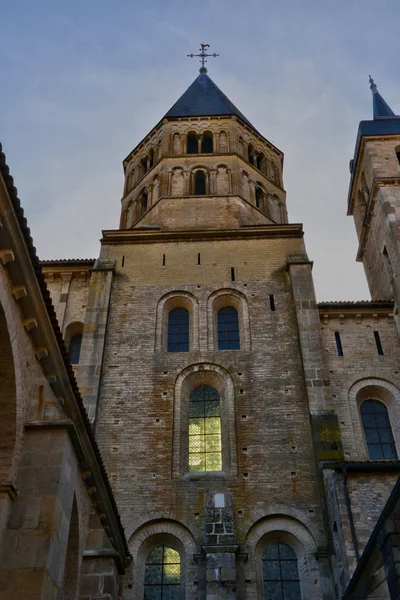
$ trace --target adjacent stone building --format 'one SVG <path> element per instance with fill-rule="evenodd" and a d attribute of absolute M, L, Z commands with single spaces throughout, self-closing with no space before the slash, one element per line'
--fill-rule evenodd
<path fill-rule="evenodd" d="M 1 431 L 0 597 L 35 598 L 154 600 L 337 600 L 343 598 L 400 598 L 397 519 L 400 436 L 399 288 L 400 122 L 372 84 L 375 119 L 360 123 L 351 175 L 348 205 L 359 237 L 358 260 L 363 261 L 372 297 L 372 301 L 317 303 L 301 224 L 289 223 L 283 181 L 283 153 L 263 137 L 210 79 L 205 69 L 143 141 L 123 160 L 125 179 L 119 230 L 104 230 L 99 258 L 38 262 L 7 166 L 3 160 L 0 196 L 0 300 L 3 314 L 0 331 Z"/>

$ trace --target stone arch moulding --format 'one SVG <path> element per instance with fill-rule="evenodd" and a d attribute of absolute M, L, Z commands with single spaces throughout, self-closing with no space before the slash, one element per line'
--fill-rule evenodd
<path fill-rule="evenodd" d="M 223 288 L 212 293 L 209 297 L 207 303 L 207 327 L 208 351 L 218 351 L 217 326 L 217 313 L 219 309 L 225 306 L 232 306 L 237 310 L 239 318 L 240 342 L 240 350 L 251 350 L 250 320 L 249 315 L 248 301 L 245 295 L 241 292 L 232 288 Z"/>
<path fill-rule="evenodd" d="M 360 412 L 360 407 L 363 401 L 370 398 L 375 399 L 386 405 L 398 455 L 400 456 L 400 390 L 392 383 L 385 379 L 378 376 L 374 377 L 372 376 L 359 379 L 352 384 L 348 391 L 348 401 L 351 418 L 353 426 L 354 438 L 356 441 L 356 452 L 360 458 L 368 460 L 368 452 Z"/>
<path fill-rule="evenodd" d="M 133 588 L 130 596 L 127 592 L 126 598 L 138 600 L 143 599 L 143 592 L 144 570 L 147 556 L 153 547 L 162 544 L 169 545 L 179 553 L 181 562 L 180 600 L 194 600 L 196 591 L 188 584 L 197 578 L 197 566 L 194 559 L 196 552 L 196 546 L 191 532 L 183 525 L 177 521 L 162 518 L 158 520 L 147 521 L 132 533 L 129 539 L 128 545 L 133 559 Z"/>
<path fill-rule="evenodd" d="M 311 532 L 300 520 L 286 514 L 278 513 L 263 517 L 250 527 L 245 540 L 245 547 L 250 559 L 246 564 L 246 577 L 250 578 L 250 573 L 255 571 L 257 575 L 257 598 L 260 600 L 264 599 L 263 588 L 262 565 L 262 553 L 268 543 L 279 542 L 289 545 L 295 552 L 298 562 L 302 598 L 309 600 L 317 600 L 322 597 L 320 585 L 315 585 L 314 581 L 320 581 L 319 567 L 315 556 L 317 547 L 314 537 Z"/>
<path fill-rule="evenodd" d="M 179 374 L 175 382 L 174 403 L 173 448 L 172 473 L 173 478 L 180 478 L 184 476 L 190 478 L 216 478 L 236 475 L 238 466 L 237 454 L 235 405 L 235 394 L 233 381 L 229 373 L 219 366 L 211 363 L 199 363 L 188 367 Z M 202 385 L 208 385 L 215 388 L 220 395 L 221 409 L 222 455 L 222 473 L 211 472 L 197 473 L 188 471 L 188 450 L 189 410 L 189 402 L 191 391 Z"/>
<path fill-rule="evenodd" d="M 167 347 L 167 338 L 168 316 L 170 310 L 179 307 L 185 308 L 189 311 L 190 325 L 190 353 L 199 349 L 199 310 L 197 298 L 190 293 L 182 290 L 174 290 L 162 296 L 158 302 L 156 312 L 155 350 L 155 352 L 159 352 L 166 351 Z"/>

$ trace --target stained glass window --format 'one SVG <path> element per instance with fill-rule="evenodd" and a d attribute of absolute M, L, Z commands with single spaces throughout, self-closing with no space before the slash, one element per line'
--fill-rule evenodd
<path fill-rule="evenodd" d="M 229 306 L 219 309 L 217 316 L 218 338 L 218 350 L 240 350 L 240 338 L 238 314 L 236 308 Z"/>
<path fill-rule="evenodd" d="M 262 558 L 264 595 L 265 600 L 301 600 L 300 584 L 296 554 L 290 546 L 280 543 L 270 543 L 264 550 Z"/>
<path fill-rule="evenodd" d="M 222 466 L 221 423 L 220 414 L 220 399 L 217 390 L 209 386 L 201 386 L 191 392 L 189 406 L 189 470 L 198 472 L 213 471 L 222 471 Z"/>
<path fill-rule="evenodd" d="M 82 334 L 75 334 L 71 339 L 69 343 L 68 350 L 69 357 L 71 364 L 75 364 L 74 365 L 79 363 L 80 354 L 82 339 Z"/>
<path fill-rule="evenodd" d="M 168 317 L 168 339 L 167 348 L 168 352 L 189 352 L 189 313 L 187 309 L 180 307 L 170 310 Z"/>
<path fill-rule="evenodd" d="M 363 402 L 360 409 L 363 426 L 368 449 L 369 458 L 372 460 L 397 460 L 398 457 L 386 405 L 376 400 L 370 399 Z"/>
<path fill-rule="evenodd" d="M 180 557 L 177 551 L 165 545 L 161 545 L 154 548 L 148 555 L 145 566 L 144 593 L 144 600 L 179 600 L 180 592 L 179 593 L 180 581 Z"/>

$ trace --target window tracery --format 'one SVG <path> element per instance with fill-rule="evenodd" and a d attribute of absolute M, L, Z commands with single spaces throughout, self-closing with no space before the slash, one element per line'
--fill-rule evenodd
<path fill-rule="evenodd" d="M 144 600 L 179 600 L 180 593 L 181 562 L 179 553 L 175 549 L 163 544 L 152 549 L 148 555 L 145 564 L 144 587 Z"/>
<path fill-rule="evenodd" d="M 168 315 L 168 328 L 167 351 L 170 352 L 188 352 L 189 350 L 190 329 L 189 312 L 186 308 L 179 307 L 171 309 Z"/>
<path fill-rule="evenodd" d="M 210 471 L 222 471 L 222 447 L 221 432 L 220 399 L 218 391 L 212 387 L 207 385 L 203 385 L 193 390 L 190 395 L 189 406 L 189 471 L 201 472 Z"/>
<path fill-rule="evenodd" d="M 240 350 L 240 334 L 238 312 L 233 306 L 226 306 L 219 309 L 217 315 L 217 323 L 218 331 L 217 335 L 218 339 L 218 350 Z"/>
<path fill-rule="evenodd" d="M 263 575 L 264 600 L 301 600 L 300 582 L 297 557 L 293 549 L 289 546 L 280 542 L 274 542 L 267 545 L 264 550 L 262 557 Z"/>
<path fill-rule="evenodd" d="M 392 430 L 387 409 L 384 403 L 374 399 L 367 399 L 361 404 L 360 411 L 368 452 L 370 460 L 397 460 L 398 457 Z"/>

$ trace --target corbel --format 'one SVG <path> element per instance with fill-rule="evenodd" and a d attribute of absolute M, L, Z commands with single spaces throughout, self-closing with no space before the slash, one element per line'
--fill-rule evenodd
<path fill-rule="evenodd" d="M 1 250 L 0 253 L 0 260 L 3 265 L 6 265 L 7 263 L 15 261 L 15 257 L 13 252 L 10 248 L 6 250 Z"/>
<path fill-rule="evenodd" d="M 28 318 L 23 321 L 24 328 L 29 332 L 33 329 L 38 327 L 38 323 L 36 319 L 34 318 Z"/>
<path fill-rule="evenodd" d="M 48 356 L 48 349 L 45 347 L 36 347 L 34 351 L 37 359 L 40 360 Z"/>
<path fill-rule="evenodd" d="M 56 375 L 54 373 L 47 375 L 47 377 L 46 378 L 49 384 L 53 384 L 56 383 L 57 379 Z"/>
<path fill-rule="evenodd" d="M 359 324 L 362 322 L 362 317 L 361 313 L 357 313 L 356 316 L 356 323 Z"/>
<path fill-rule="evenodd" d="M 22 298 L 27 296 L 27 291 L 25 287 L 26 286 L 16 286 L 12 288 L 12 292 L 16 300 L 18 300 Z"/>

